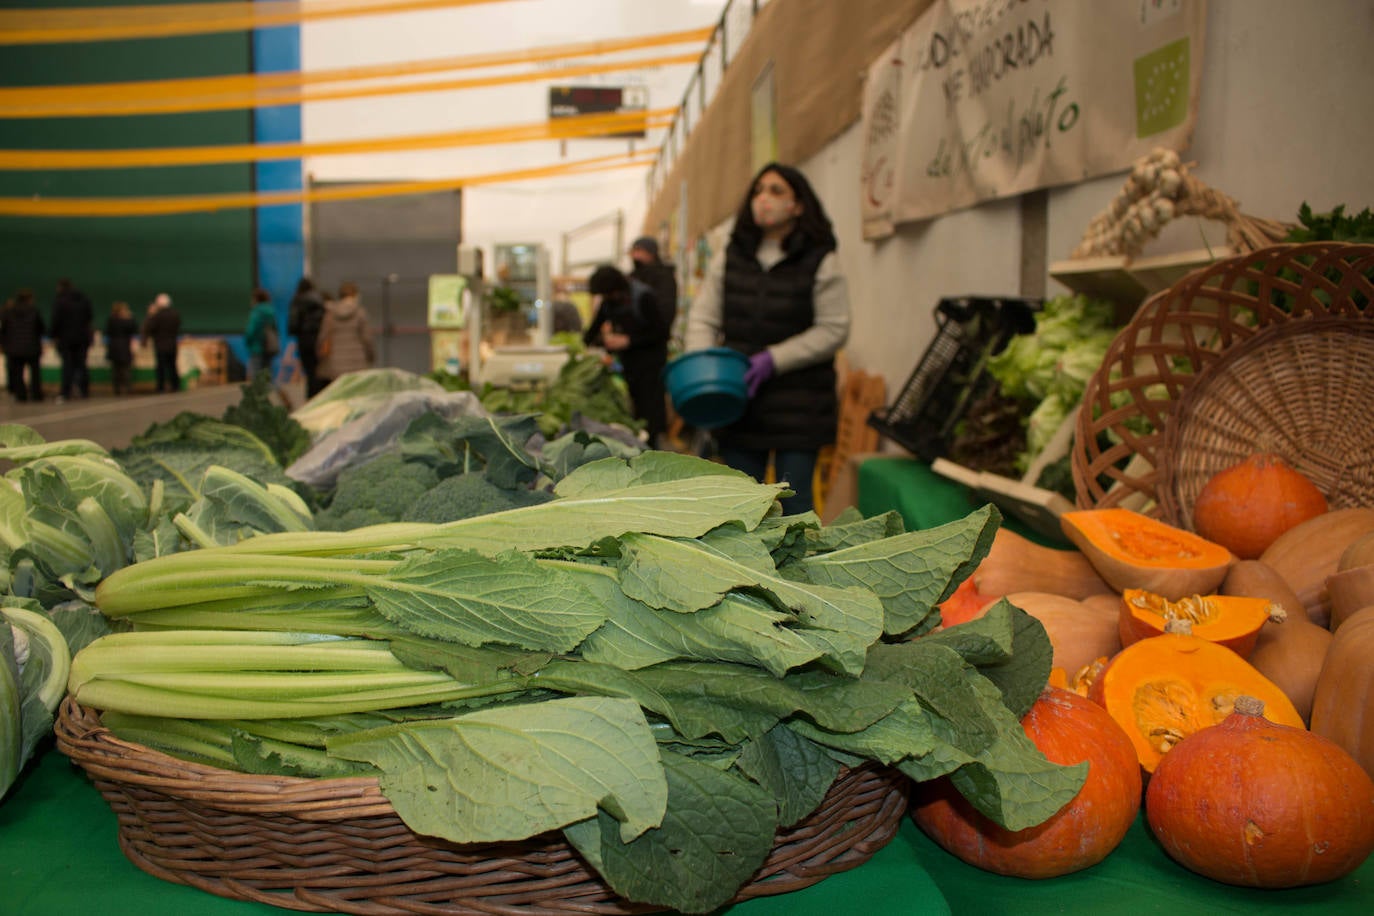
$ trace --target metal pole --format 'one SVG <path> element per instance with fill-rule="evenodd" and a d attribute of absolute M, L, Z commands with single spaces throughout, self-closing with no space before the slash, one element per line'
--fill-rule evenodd
<path fill-rule="evenodd" d="M 383 278 L 382 289 L 382 311 L 381 322 L 382 326 L 380 364 L 383 367 L 389 366 L 389 344 L 393 329 L 391 318 L 390 295 L 392 285 L 400 279 L 399 274 L 391 273 Z"/>

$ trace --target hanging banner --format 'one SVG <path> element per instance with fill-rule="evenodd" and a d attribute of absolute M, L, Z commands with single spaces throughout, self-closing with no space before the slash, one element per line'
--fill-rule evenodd
<path fill-rule="evenodd" d="M 1186 150 L 1195 126 L 1202 62 L 1205 0 L 937 0 L 869 69 L 864 90 L 861 201 L 865 239 L 887 237 L 900 223 L 928 218 L 990 200 L 1121 171 L 1156 147 Z"/>

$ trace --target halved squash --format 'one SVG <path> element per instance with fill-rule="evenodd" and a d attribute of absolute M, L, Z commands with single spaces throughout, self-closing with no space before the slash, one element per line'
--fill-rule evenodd
<path fill-rule="evenodd" d="M 1192 595 L 1173 601 L 1143 589 L 1127 589 L 1120 602 L 1119 631 L 1122 645 L 1126 646 L 1146 638 L 1162 635 L 1169 620 L 1184 619 L 1190 621 L 1192 635 L 1225 646 L 1245 658 L 1249 656 L 1266 621 L 1282 622 L 1287 617 L 1283 608 L 1263 598 L 1219 595 Z"/>
<path fill-rule="evenodd" d="M 1146 515 L 1128 509 L 1111 508 L 1071 511 L 1061 515 L 1061 525 L 1066 535 L 1079 549 L 1106 582 L 1118 591 L 1143 589 L 1173 600 L 1196 594 L 1209 594 L 1215 591 L 1236 559 L 1226 548 Z"/>
<path fill-rule="evenodd" d="M 1304 729 L 1304 721 L 1285 694 L 1235 652 L 1186 632 L 1187 623 L 1175 620 L 1164 635 L 1141 640 L 1120 651 L 1090 683 L 1089 698 L 1104 706 L 1130 736 L 1144 772 L 1152 773 L 1168 750 L 1194 732 L 1220 723 L 1231 712 L 1236 698 L 1245 695 L 1263 700 L 1268 720 Z"/>

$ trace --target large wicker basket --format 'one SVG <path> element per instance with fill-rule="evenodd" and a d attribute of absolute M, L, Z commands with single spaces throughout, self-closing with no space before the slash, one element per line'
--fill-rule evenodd
<path fill-rule="evenodd" d="M 1210 475 L 1261 450 L 1276 453 L 1313 479 L 1333 507 L 1374 504 L 1374 308 L 1374 246 L 1324 242 L 1273 246 L 1220 261 L 1196 271 L 1147 300 L 1111 344 L 1103 362 L 1086 387 L 1072 451 L 1072 466 L 1079 507 L 1129 506 L 1184 528 L 1191 528 L 1192 503 Z"/>
<path fill-rule="evenodd" d="M 97 714 L 66 698 L 55 727 L 58 748 L 84 769 L 117 814 L 120 847 L 135 865 L 154 876 L 226 897 L 256 901 L 294 910 L 367 914 L 638 914 L 657 910 L 619 898 L 557 834 L 519 842 L 462 846 L 416 835 L 401 821 L 373 778 L 310 779 L 248 775 L 186 762 L 117 738 L 101 725 Z M 842 772 L 816 811 L 796 826 L 779 831 L 769 858 L 735 900 L 791 892 L 866 862 L 896 834 L 908 804 L 909 780 L 894 770 L 869 765 Z"/>

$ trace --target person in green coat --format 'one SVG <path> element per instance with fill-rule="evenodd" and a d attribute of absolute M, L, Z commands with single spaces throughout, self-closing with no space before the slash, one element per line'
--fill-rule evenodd
<path fill-rule="evenodd" d="M 245 333 L 245 343 L 249 356 L 247 374 L 250 381 L 260 372 L 269 369 L 273 358 L 277 355 L 279 336 L 276 312 L 269 293 L 265 289 L 257 288 L 253 294 L 253 303 Z"/>

